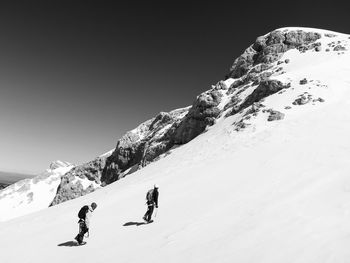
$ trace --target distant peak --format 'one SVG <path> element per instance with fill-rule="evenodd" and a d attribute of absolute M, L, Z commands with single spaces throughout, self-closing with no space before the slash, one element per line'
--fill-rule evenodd
<path fill-rule="evenodd" d="M 49 167 L 49 169 L 53 170 L 58 168 L 71 166 L 72 164 L 68 162 L 57 160 L 53 162 L 52 162 Z"/>
<path fill-rule="evenodd" d="M 113 153 L 114 149 L 111 150 L 99 156 L 101 158 L 107 157 L 106 158 L 108 157 Z"/>

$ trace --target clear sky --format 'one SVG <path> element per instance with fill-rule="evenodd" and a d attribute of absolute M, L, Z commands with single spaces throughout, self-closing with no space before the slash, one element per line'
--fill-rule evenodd
<path fill-rule="evenodd" d="M 235 58 L 259 36 L 279 27 L 290 26 L 300 26 L 315 27 L 350 33 L 349 6 L 333 2 L 262 1 L 258 4 L 246 1 L 235 1 L 192 4 L 188 0 L 183 4 L 177 1 L 154 2 L 150 1 L 131 1 L 121 4 L 116 1 L 61 1 L 11 1 L 0 4 L 0 170 L 17 172 L 38 173 L 46 169 L 51 161 L 58 159 L 78 164 L 87 161 L 115 147 L 117 140 L 127 131 L 160 112 L 191 105 L 196 96 L 224 77 Z"/>

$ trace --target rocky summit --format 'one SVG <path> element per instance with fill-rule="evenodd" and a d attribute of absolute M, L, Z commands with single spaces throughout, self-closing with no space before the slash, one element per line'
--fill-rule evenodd
<path fill-rule="evenodd" d="M 341 55 L 348 51 L 348 39 L 341 34 L 335 34 L 320 30 L 304 28 L 281 28 L 259 37 L 234 61 L 224 80 L 220 81 L 209 90 L 204 92 L 197 97 L 191 106 L 169 112 L 162 112 L 153 118 L 143 123 L 133 130 L 126 133 L 123 137 L 119 139 L 113 151 L 84 164 L 76 166 L 63 176 L 51 205 L 55 205 L 65 201 L 79 197 L 118 180 L 165 156 L 168 151 L 174 147 L 188 143 L 222 118 L 235 116 L 234 131 L 242 131 L 252 125 L 252 120 L 262 114 L 267 122 L 282 121 L 286 115 L 288 110 L 297 105 L 303 105 L 308 103 L 315 104 L 324 102 L 324 98 L 311 94 L 299 94 L 290 105 L 284 105 L 282 109 L 265 108 L 264 100 L 274 94 L 282 95 L 286 91 L 291 89 L 291 85 L 295 82 L 309 89 L 311 85 L 319 87 L 328 86 L 318 80 L 294 79 L 288 76 L 288 67 L 293 66 L 293 56 L 286 55 L 295 52 L 301 56 L 309 54 L 322 57 L 326 53 L 330 54 Z"/>
<path fill-rule="evenodd" d="M 281 28 L 258 38 L 233 63 L 225 78 L 198 96 L 190 107 L 161 113 L 128 132 L 118 140 L 115 148 L 82 165 L 59 167 L 54 165 L 40 176 L 18 182 L 0 191 L 0 222 L 0 246 L 3 251 L 18 251 L 22 253 L 2 253 L 2 262 L 24 262 L 49 263 L 75 262 L 83 257 L 84 263 L 107 262 L 136 262 L 218 262 L 223 263 L 240 262 L 249 263 L 262 262 L 275 263 L 286 262 L 329 263 L 348 262 L 350 237 L 350 167 L 349 163 L 350 143 L 350 35 L 324 30 L 308 28 Z M 91 234 L 85 247 L 76 247 L 73 238 L 78 231 L 77 215 L 81 206 L 95 202 L 99 205 L 92 215 L 89 227 Z M 146 193 L 155 183 L 159 185 L 159 206 L 153 214 L 153 224 L 145 224 L 142 219 L 147 207 L 145 203 Z M 46 209 L 49 204 L 57 206 Z"/>
<path fill-rule="evenodd" d="M 285 52 L 291 49 L 298 49 L 301 53 L 311 49 L 315 49 L 321 45 L 317 40 L 321 38 L 321 34 L 316 32 L 300 30 L 290 30 L 276 30 L 264 36 L 258 37 L 254 43 L 239 57 L 235 61 L 232 66 L 228 75 L 228 77 L 239 78 L 243 76 L 255 66 L 260 65 L 255 68 L 255 72 L 260 72 L 266 70 L 272 63 L 277 61 Z M 251 73 L 248 77 L 252 77 Z"/>
<path fill-rule="evenodd" d="M 72 165 L 66 162 L 56 161 L 50 165 L 50 171 L 55 171 L 69 167 L 63 175 L 59 174 L 59 183 L 53 199 L 50 204 L 52 206 L 78 197 L 87 194 L 116 181 L 141 169 L 150 163 L 167 156 L 170 150 L 179 146 L 186 144 L 216 124 L 219 120 L 234 117 L 233 130 L 237 133 L 257 126 L 257 119 L 266 122 L 282 122 L 294 108 L 309 105 L 317 105 L 327 102 L 327 98 L 321 96 L 322 92 L 327 90 L 328 84 L 316 78 L 310 78 L 306 76 L 292 75 L 288 73 L 301 63 L 314 65 L 326 57 L 342 56 L 348 53 L 349 45 L 349 39 L 347 35 L 337 33 L 329 31 L 307 28 L 281 28 L 259 37 L 234 61 L 224 79 L 219 81 L 208 90 L 197 96 L 191 106 L 167 112 L 161 112 L 153 118 L 144 122 L 134 129 L 128 132 L 117 141 L 116 146 L 113 150 L 81 165 Z M 281 105 L 272 107 L 265 101 L 275 96 L 271 95 L 278 95 Z M 291 95 L 298 91 L 298 94 Z"/>

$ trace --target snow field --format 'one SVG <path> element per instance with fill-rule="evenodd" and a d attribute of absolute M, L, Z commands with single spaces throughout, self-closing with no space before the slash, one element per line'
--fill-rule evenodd
<path fill-rule="evenodd" d="M 187 144 L 172 150 L 168 156 L 108 186 L 86 196 L 23 217 L 0 223 L 0 246 L 4 252 L 1 257 L 3 262 L 60 262 L 191 262 L 290 263 L 321 263 L 348 262 L 350 254 L 350 163 L 348 158 L 350 150 L 350 57 L 348 52 L 342 55 L 316 52 L 296 53 L 292 50 L 284 54 L 291 62 L 282 66 L 287 73 L 275 77 L 284 82 L 291 81 L 291 87 L 284 92 L 267 97 L 263 103 L 266 107 L 279 110 L 285 114 L 285 119 L 268 123 L 262 112 L 248 121 L 251 125 L 241 131 L 235 131 L 233 125 L 238 117 L 221 118 L 216 124 Z M 73 238 L 78 231 L 77 214 L 81 206 L 96 201 L 98 206 L 92 218 L 91 235 L 86 246 L 71 247 Z M 147 191 L 155 183 L 160 185 L 159 208 L 154 224 L 142 225 L 142 215 L 146 212 L 145 197 Z M 305 90 L 315 97 L 321 97 L 326 101 L 297 105 L 291 103 Z M 304 78 L 314 81 L 301 86 L 299 80 Z M 14 248 L 22 253 L 13 253 Z M 292 106 L 287 111 L 284 106 Z"/>

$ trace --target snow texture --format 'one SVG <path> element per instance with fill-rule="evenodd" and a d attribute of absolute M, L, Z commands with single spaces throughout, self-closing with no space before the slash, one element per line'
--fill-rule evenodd
<path fill-rule="evenodd" d="M 25 179 L 11 185 L 0 191 L 0 222 L 40 210 L 48 207 L 52 201 L 56 193 L 58 185 L 59 185 L 61 176 L 74 167 L 74 166 L 67 162 L 57 161 L 50 164 L 50 168 L 41 174 L 31 179 Z"/>
<path fill-rule="evenodd" d="M 159 262 L 282 263 L 322 263 L 349 262 L 350 254 L 350 159 L 350 71 L 349 36 L 334 32 L 309 29 L 321 34 L 321 51 L 311 50 L 303 52 L 293 49 L 286 52 L 280 62 L 288 59 L 290 63 L 281 63 L 282 70 L 271 77 L 284 83 L 290 83 L 290 87 L 265 98 L 261 110 L 246 109 L 238 114 L 221 117 L 205 132 L 186 144 L 171 150 L 170 154 L 125 178 L 83 197 L 19 218 L 0 223 L 0 246 L 3 252 L 1 258 L 2 262 L 31 262 L 42 263 L 83 262 L 87 263 L 106 262 Z M 80 207 L 93 201 L 99 204 L 92 217 L 90 237 L 85 246 L 72 248 L 72 239 L 77 233 L 77 213 Z M 160 185 L 159 208 L 153 224 L 141 224 L 145 209 L 145 193 L 155 183 Z M 268 122 L 269 109 L 285 114 L 282 120 Z M 246 89 L 241 96 L 243 101 L 254 90 Z M 234 93 L 226 92 L 222 101 L 229 101 Z M 236 129 L 240 120 L 248 124 L 241 130 Z M 303 104 L 292 104 L 295 100 L 302 97 Z M 343 46 L 346 50 L 333 50 L 338 45 Z M 306 84 L 299 84 L 304 77 L 308 80 Z M 226 80 L 227 86 L 233 83 L 232 79 Z M 19 253 L 7 253 L 15 250 Z"/>

